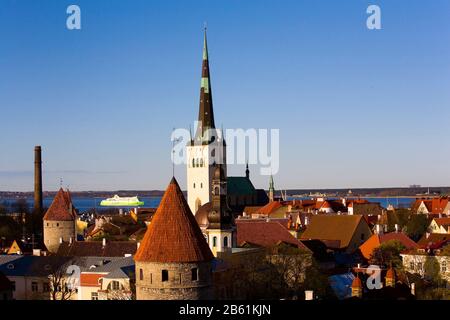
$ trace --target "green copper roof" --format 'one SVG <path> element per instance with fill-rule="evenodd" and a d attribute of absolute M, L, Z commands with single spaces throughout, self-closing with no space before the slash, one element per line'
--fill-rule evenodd
<path fill-rule="evenodd" d="M 227 177 L 227 192 L 228 194 L 239 195 L 251 195 L 256 193 L 256 190 L 253 185 L 251 181 L 245 177 Z"/>

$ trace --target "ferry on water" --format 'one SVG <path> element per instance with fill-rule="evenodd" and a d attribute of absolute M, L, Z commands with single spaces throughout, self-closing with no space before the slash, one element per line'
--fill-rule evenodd
<path fill-rule="evenodd" d="M 114 197 L 106 199 L 107 200 L 102 200 L 100 204 L 102 206 L 111 206 L 130 207 L 134 207 L 143 206 L 145 202 L 139 201 L 139 200 L 137 196 L 133 197 L 119 197 L 118 195 L 114 195 Z"/>

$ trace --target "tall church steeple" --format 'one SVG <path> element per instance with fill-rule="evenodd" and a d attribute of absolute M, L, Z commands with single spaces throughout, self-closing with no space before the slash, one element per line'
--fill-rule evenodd
<path fill-rule="evenodd" d="M 191 211 L 195 214 L 200 207 L 205 204 L 212 201 L 213 195 L 212 188 L 214 172 L 216 167 L 215 164 L 221 164 L 226 177 L 226 145 L 223 133 L 215 127 L 213 110 L 211 86 L 208 55 L 207 39 L 205 29 L 203 48 L 202 71 L 198 117 L 198 122 L 195 134 L 186 147 L 187 155 L 187 180 L 188 202 Z"/>
<path fill-rule="evenodd" d="M 203 55 L 202 68 L 202 73 L 200 93 L 200 98 L 198 120 L 198 125 L 197 130 L 195 136 L 195 144 L 209 144 L 212 138 L 211 134 L 207 134 L 209 129 L 215 129 L 212 96 L 210 76 L 209 65 L 207 42 L 206 27 L 204 33 Z M 216 135 L 215 130 L 213 135 Z"/>

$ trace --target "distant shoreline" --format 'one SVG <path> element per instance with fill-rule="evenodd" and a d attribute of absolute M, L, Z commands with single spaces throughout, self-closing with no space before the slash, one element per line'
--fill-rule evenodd
<path fill-rule="evenodd" d="M 443 196 L 450 195 L 450 187 L 416 187 L 412 188 L 404 187 L 390 187 L 388 188 L 361 188 L 317 189 L 292 189 L 282 190 L 289 196 L 294 196 L 298 195 L 307 196 L 311 194 L 320 195 L 331 197 L 409 197 Z M 71 191 L 73 197 L 93 197 L 106 198 L 117 194 L 123 196 L 156 197 L 160 197 L 164 194 L 164 190 L 119 190 L 115 191 Z M 0 198 L 26 198 L 33 197 L 33 192 L 0 191 Z M 45 191 L 43 194 L 44 197 L 54 197 L 57 191 Z M 280 194 L 280 189 L 276 191 Z M 348 194 L 349 190 L 351 190 L 351 194 Z"/>

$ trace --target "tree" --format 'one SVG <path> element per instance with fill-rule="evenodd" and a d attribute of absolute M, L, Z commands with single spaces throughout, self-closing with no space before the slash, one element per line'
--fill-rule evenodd
<path fill-rule="evenodd" d="M 69 261 L 61 265 L 52 266 L 51 271 L 49 277 L 49 284 L 51 299 L 54 300 L 70 300 L 71 296 L 76 292 L 76 287 L 79 283 L 79 279 L 80 271 L 79 267 L 73 265 L 73 261 Z"/>
<path fill-rule="evenodd" d="M 304 292 L 304 284 L 307 268 L 312 265 L 312 260 L 311 253 L 294 245 L 283 243 L 281 243 L 269 248 L 268 262 L 273 266 L 273 272 L 271 279 L 271 288 L 277 292 L 281 298 L 291 298 L 295 296 L 297 297 Z"/>
<path fill-rule="evenodd" d="M 379 247 L 374 249 L 372 253 L 370 260 L 369 258 L 369 263 L 374 265 L 387 266 L 385 267 L 391 266 L 397 269 L 402 269 L 402 260 L 400 254 L 405 248 L 403 244 L 397 240 L 391 240 L 381 244 Z"/>
<path fill-rule="evenodd" d="M 429 225 L 429 221 L 427 215 L 423 214 L 411 214 L 408 222 L 406 226 L 406 231 L 408 236 L 415 241 L 418 241 L 427 231 Z"/>

